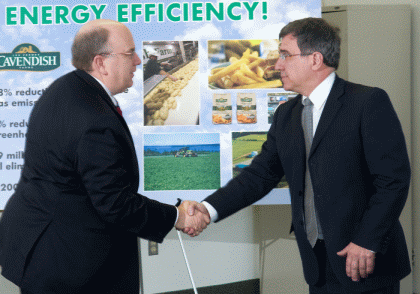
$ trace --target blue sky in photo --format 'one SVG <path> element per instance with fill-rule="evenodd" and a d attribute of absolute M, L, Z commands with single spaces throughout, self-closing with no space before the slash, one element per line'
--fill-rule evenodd
<path fill-rule="evenodd" d="M 144 146 L 152 146 L 175 145 L 197 145 L 212 144 L 216 144 L 220 143 L 220 133 L 160 133 L 156 134 L 144 134 Z"/>

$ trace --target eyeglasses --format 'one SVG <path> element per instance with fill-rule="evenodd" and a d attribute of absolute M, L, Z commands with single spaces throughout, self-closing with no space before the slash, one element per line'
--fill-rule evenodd
<path fill-rule="evenodd" d="M 119 52 L 113 53 L 101 53 L 97 55 L 100 55 L 104 56 L 111 55 L 118 55 L 118 54 L 130 57 L 133 59 L 136 53 L 135 51 L 131 51 L 129 52 L 125 52 L 117 53 Z"/>
<path fill-rule="evenodd" d="M 312 54 L 313 53 L 307 54 L 292 54 L 286 53 L 282 52 L 284 53 L 279 53 L 279 57 L 283 60 L 284 60 L 288 57 L 299 56 L 308 56 Z"/>

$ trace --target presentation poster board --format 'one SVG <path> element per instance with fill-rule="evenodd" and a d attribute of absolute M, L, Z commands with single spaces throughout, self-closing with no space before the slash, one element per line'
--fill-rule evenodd
<path fill-rule="evenodd" d="M 321 0 L 243 1 L 198 1 L 186 0 L 181 2 L 165 1 L 160 2 L 142 1 L 58 1 L 36 0 L 6 1 L 0 2 L 0 133 L 0 211 L 17 187 L 25 157 L 25 139 L 31 111 L 41 95 L 55 79 L 75 69 L 71 63 L 71 46 L 75 35 L 82 25 L 93 19 L 112 19 L 124 23 L 132 32 L 136 46 L 136 51 L 142 60 L 135 73 L 133 86 L 116 96 L 133 136 L 139 161 L 141 179 L 139 194 L 173 205 L 178 198 L 201 200 L 226 183 L 260 151 L 262 139 L 270 127 L 272 117 L 277 106 L 296 95 L 283 89 L 278 73 L 273 68 L 278 57 L 279 33 L 282 27 L 292 20 L 312 16 L 321 17 Z M 257 204 L 290 204 L 287 183 L 282 183 Z M 156 66 L 175 77 L 175 82 L 155 70 Z"/>

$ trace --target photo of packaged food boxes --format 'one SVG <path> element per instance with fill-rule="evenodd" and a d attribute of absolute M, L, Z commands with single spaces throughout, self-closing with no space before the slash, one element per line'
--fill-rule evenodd
<path fill-rule="evenodd" d="M 252 124 L 257 122 L 256 99 L 256 94 L 254 93 L 238 93 L 237 96 L 237 119 L 238 123 L 243 124 Z"/>
<path fill-rule="evenodd" d="M 232 120 L 232 109 L 231 94 L 229 93 L 220 94 L 214 93 L 213 95 L 213 99 L 212 120 L 213 124 L 231 124 Z"/>

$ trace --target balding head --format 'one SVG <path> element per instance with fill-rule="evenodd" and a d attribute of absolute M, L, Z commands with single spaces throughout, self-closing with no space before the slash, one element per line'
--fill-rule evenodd
<path fill-rule="evenodd" d="M 82 26 L 76 35 L 72 47 L 72 64 L 78 69 L 90 72 L 92 69 L 92 63 L 95 56 L 99 54 L 112 52 L 108 42 L 110 36 L 110 32 L 115 28 L 120 26 L 125 27 L 123 24 L 113 20 L 102 19 L 98 19 L 89 22 Z"/>
<path fill-rule="evenodd" d="M 72 48 L 73 57 L 72 62 L 75 67 L 85 71 L 97 79 L 114 95 L 122 92 L 133 85 L 133 78 L 137 65 L 142 63 L 135 50 L 135 44 L 131 32 L 124 24 L 111 20 L 94 20 L 84 25 L 75 36 L 74 42 Z"/>

